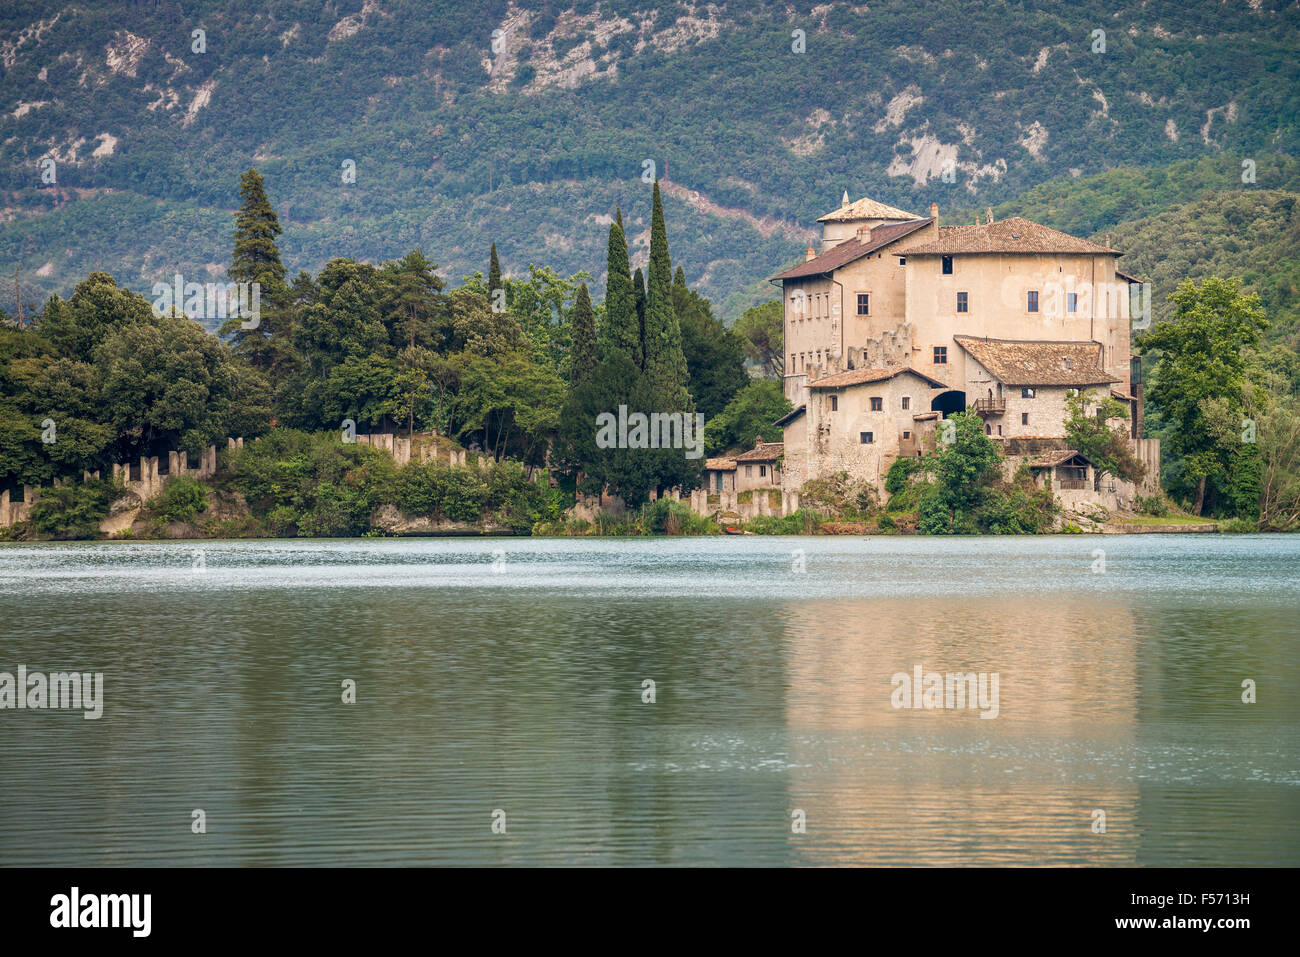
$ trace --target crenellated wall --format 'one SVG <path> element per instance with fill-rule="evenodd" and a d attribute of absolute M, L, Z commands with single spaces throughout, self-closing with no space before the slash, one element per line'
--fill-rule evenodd
<path fill-rule="evenodd" d="M 190 467 L 187 452 L 170 451 L 167 456 L 168 466 L 166 472 L 161 469 L 159 456 L 141 456 L 138 463 L 122 463 L 112 465 L 112 476 L 121 480 L 125 489 L 136 496 L 142 503 L 160 493 L 172 477 L 184 475 L 203 480 L 215 475 L 217 468 L 217 446 L 211 444 L 203 454 L 197 467 Z M 8 527 L 28 519 L 33 505 L 40 498 L 40 488 L 24 485 L 24 502 L 13 502 L 11 489 L 0 492 L 0 527 Z M 83 471 L 82 481 L 99 480 L 100 472 Z M 52 487 L 65 487 L 69 479 L 55 478 Z M 229 448 L 242 447 L 242 439 L 228 439 Z"/>

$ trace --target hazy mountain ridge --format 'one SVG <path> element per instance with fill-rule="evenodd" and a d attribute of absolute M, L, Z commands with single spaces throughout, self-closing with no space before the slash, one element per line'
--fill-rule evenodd
<path fill-rule="evenodd" d="M 1118 165 L 1160 165 L 1209 155 L 1235 171 L 1244 157 L 1300 149 L 1295 111 L 1297 6 L 1280 2 L 1230 8 L 1216 3 L 1041 6 L 992 2 L 976 11 L 952 2 L 801 6 L 767 3 L 674 4 L 651 11 L 631 2 L 418 5 L 410 0 L 354 0 L 321 7 L 303 2 L 16 4 L 0 15 L 0 150 L 2 303 L 12 309 L 14 267 L 21 259 L 26 297 L 66 291 L 93 268 L 107 269 L 138 289 L 178 271 L 197 279 L 219 278 L 228 259 L 238 172 L 257 165 L 286 224 L 283 247 L 290 270 L 315 269 L 335 254 L 379 260 L 421 245 L 452 279 L 486 265 L 486 245 L 495 239 L 508 271 L 535 263 L 601 276 L 605 222 L 618 203 L 629 218 L 634 260 L 643 259 L 649 188 L 640 180 L 647 160 L 674 185 L 665 195 L 674 262 L 729 315 L 748 305 L 757 281 L 800 253 L 805 229 L 849 190 L 923 213 L 933 199 L 945 209 L 1002 203 L 1049 179 L 1090 175 Z M 43 157 L 56 160 L 57 190 L 41 182 Z M 1106 30 L 1106 52 L 1092 53 L 1095 29 Z M 806 53 L 792 53 L 795 30 L 805 31 Z M 193 52 L 195 29 L 203 29 L 206 51 Z M 356 183 L 342 182 L 348 160 L 356 164 Z"/>

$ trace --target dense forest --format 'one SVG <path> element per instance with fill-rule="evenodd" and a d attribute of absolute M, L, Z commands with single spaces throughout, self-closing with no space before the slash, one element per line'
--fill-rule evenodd
<path fill-rule="evenodd" d="M 207 446 L 230 437 L 267 438 L 225 462 L 242 494 L 274 533 L 353 534 L 368 530 L 370 515 L 381 503 L 466 521 L 503 508 L 508 524 L 526 529 L 544 518 L 556 518 L 580 494 L 614 493 L 635 508 L 661 490 L 697 486 L 703 461 L 676 448 L 650 454 L 597 446 L 590 426 L 597 415 L 626 406 L 635 411 L 670 410 L 708 421 L 702 442 L 709 453 L 752 444 L 758 431 L 791 409 L 775 380 L 750 377 L 745 364 L 774 333 L 770 308 L 739 323 L 751 336 L 725 327 L 671 261 L 659 184 L 650 189 L 651 251 L 648 270 L 631 268 L 620 210 L 608 229 L 606 274 L 613 277 L 602 303 L 593 303 L 586 278 L 534 267 L 527 278 L 504 277 L 494 244 L 484 251 L 487 268 L 451 289 L 420 250 L 377 266 L 335 257 L 316 275 L 287 275 L 277 244 L 282 228 L 256 169 L 244 173 L 229 277 L 261 288 L 258 315 L 229 317 L 218 338 L 181 312 L 118 285 L 108 273 L 92 272 L 66 300 L 54 295 L 30 321 L 4 316 L 0 331 L 0 487 L 42 485 L 176 449 L 197 460 Z M 464 446 L 491 471 L 390 468 L 383 453 L 338 441 L 347 431 L 436 433 Z M 48 494 L 43 509 L 105 509 L 115 493 L 100 482 Z M 558 490 L 524 480 L 544 467 L 561 477 Z"/>
<path fill-rule="evenodd" d="M 658 173 L 681 261 L 693 264 L 693 285 L 728 323 L 771 294 L 762 277 L 800 254 L 816 218 L 836 206 L 844 190 L 910 209 L 984 209 L 1048 183 L 1058 192 L 1118 168 L 1176 170 L 1165 189 L 1107 180 L 1103 203 L 1073 191 L 1090 232 L 1163 212 L 1198 195 L 1176 164 L 1218 163 L 1220 179 L 1239 176 L 1243 160 L 1258 162 L 1257 189 L 1294 191 L 1265 158 L 1300 150 L 1295 98 L 1300 21 L 1291 3 L 1129 2 L 955 4 L 952 0 L 890 0 L 857 6 L 759 2 L 641 6 L 626 0 L 420 4 L 412 0 L 261 0 L 212 3 L 15 0 L 0 10 L 0 276 L 0 304 L 16 313 L 20 295 L 30 307 L 102 270 L 136 290 L 178 274 L 217 279 L 228 259 L 229 184 L 251 163 L 265 176 L 286 229 L 282 252 L 289 273 L 319 273 L 333 257 L 380 264 L 424 248 L 456 280 L 483 268 L 483 236 L 495 238 L 505 274 L 525 277 L 534 263 L 604 283 L 601 250 L 611 208 L 622 205 L 632 264 L 647 267 L 651 222 L 641 196 Z"/>

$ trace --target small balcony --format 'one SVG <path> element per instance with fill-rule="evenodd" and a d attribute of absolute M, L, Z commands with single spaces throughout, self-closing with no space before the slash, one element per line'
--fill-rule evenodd
<path fill-rule="evenodd" d="M 977 414 L 982 416 L 1001 415 L 1005 413 L 1006 404 L 1004 398 L 978 398 L 973 402 L 972 407 Z"/>

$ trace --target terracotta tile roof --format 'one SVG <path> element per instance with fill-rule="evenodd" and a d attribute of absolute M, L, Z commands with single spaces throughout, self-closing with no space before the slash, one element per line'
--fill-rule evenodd
<path fill-rule="evenodd" d="M 855 238 L 841 243 L 811 260 L 797 265 L 786 271 L 771 277 L 769 281 L 774 281 L 826 274 L 866 256 L 930 224 L 932 220 L 927 218 L 901 223 L 879 226 L 872 230 L 870 240 L 864 243 Z"/>
<path fill-rule="evenodd" d="M 1115 275 L 1119 278 L 1133 284 L 1140 284 L 1145 281 L 1128 274 L 1117 270 Z"/>
<path fill-rule="evenodd" d="M 736 456 L 735 461 L 739 463 L 753 463 L 774 461 L 782 456 L 784 449 L 784 443 L 760 443 L 754 449 Z"/>
<path fill-rule="evenodd" d="M 1110 391 L 1110 395 L 1114 398 L 1123 401 L 1133 401 L 1134 397 L 1126 393 L 1119 389 L 1111 388 Z"/>
<path fill-rule="evenodd" d="M 949 388 L 946 384 L 930 377 L 910 367 L 894 367 L 882 369 L 858 369 L 837 373 L 814 381 L 808 384 L 809 389 L 836 389 L 888 380 L 905 373 L 910 373 L 917 376 L 936 388 Z"/>
<path fill-rule="evenodd" d="M 867 197 L 863 197 L 819 218 L 817 222 L 848 221 L 872 219 L 912 220 L 918 218 L 913 214 L 879 202 Z"/>
<path fill-rule="evenodd" d="M 938 239 L 909 249 L 907 255 L 931 255 L 965 253 L 1053 253 L 1118 254 L 1115 250 L 1050 228 L 1021 217 L 1014 217 L 988 224 L 940 226 Z"/>
<path fill-rule="evenodd" d="M 1078 387 L 1113 383 L 1122 381 L 1107 374 L 1101 367 L 1101 344 L 1093 341 L 1044 341 L 988 339 L 957 335 L 954 340 L 1003 384 L 1015 386 L 1055 385 Z"/>
<path fill-rule="evenodd" d="M 704 467 L 706 470 L 719 471 L 728 471 L 737 469 L 735 458 L 718 457 L 706 459 Z"/>

